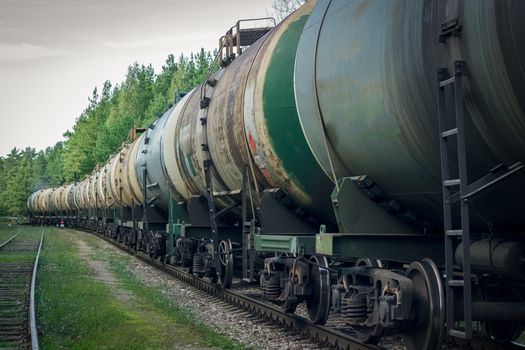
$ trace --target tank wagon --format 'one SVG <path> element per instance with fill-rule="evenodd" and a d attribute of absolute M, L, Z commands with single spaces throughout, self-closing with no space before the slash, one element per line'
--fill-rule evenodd
<path fill-rule="evenodd" d="M 373 342 L 388 334 L 401 333 L 408 349 L 439 349 L 444 339 L 481 337 L 487 342 L 508 343 L 520 336 L 525 324 L 525 180 L 525 67 L 525 2 L 517 0 L 448 1 L 352 1 L 310 1 L 275 27 L 265 19 L 238 22 L 220 40 L 219 68 L 191 92 L 179 94 L 172 105 L 148 128 L 134 131 L 131 142 L 79 183 L 33 193 L 27 203 L 34 221 L 65 219 L 68 225 L 95 230 L 165 262 L 183 267 L 228 289 L 235 273 L 248 282 L 259 281 L 265 296 L 291 313 L 304 301 L 311 321 L 324 324 L 330 314 L 339 314 L 364 341 Z"/>

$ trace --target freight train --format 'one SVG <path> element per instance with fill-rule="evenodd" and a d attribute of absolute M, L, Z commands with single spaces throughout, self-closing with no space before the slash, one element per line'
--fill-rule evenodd
<path fill-rule="evenodd" d="M 525 26 L 525 2 L 520 0 L 395 0 L 311 0 L 276 26 L 266 19 L 239 21 L 220 40 L 219 67 L 192 91 L 178 94 L 171 107 L 147 128 L 134 130 L 132 141 L 82 181 L 57 188 L 42 189 L 29 196 L 28 207 L 33 221 L 51 223 L 64 219 L 67 225 L 97 231 L 167 263 L 183 267 L 228 289 L 235 279 L 260 283 L 265 297 L 291 313 L 304 301 L 311 321 L 323 325 L 331 314 L 339 314 L 363 342 L 374 342 L 389 334 L 401 334 L 408 349 L 439 349 L 444 340 L 481 338 L 488 343 L 508 344 L 520 336 L 525 326 Z"/>

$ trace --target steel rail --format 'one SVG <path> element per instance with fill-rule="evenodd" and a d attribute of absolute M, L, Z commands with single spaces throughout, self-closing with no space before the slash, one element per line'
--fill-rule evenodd
<path fill-rule="evenodd" d="M 384 348 L 374 345 L 361 343 L 359 340 L 344 333 L 330 328 L 312 323 L 311 321 L 298 315 L 284 312 L 278 307 L 253 298 L 233 290 L 223 289 L 218 286 L 200 278 L 195 277 L 188 273 L 180 269 L 173 266 L 164 264 L 142 253 L 135 254 L 142 260 L 152 264 L 180 280 L 208 293 L 233 305 L 242 308 L 251 313 L 262 318 L 282 324 L 288 328 L 298 331 L 323 345 L 348 350 L 378 350 Z"/>
<path fill-rule="evenodd" d="M 29 323 L 31 342 L 31 350 L 39 350 L 38 335 L 36 323 L 35 295 L 36 278 L 39 260 L 42 246 L 44 238 L 45 226 L 42 225 L 42 231 L 40 241 L 33 268 L 32 275 L 30 290 L 30 298 L 29 319 Z"/>
<path fill-rule="evenodd" d="M 224 289 L 203 279 L 194 276 L 181 269 L 171 265 L 167 265 L 142 253 L 120 244 L 105 236 L 95 232 L 89 231 L 84 231 L 95 235 L 103 239 L 131 255 L 135 256 L 158 269 L 164 271 L 185 283 L 210 294 L 230 304 L 244 309 L 254 315 L 267 320 L 281 324 L 290 329 L 299 332 L 322 345 L 344 350 L 381 350 L 385 349 L 376 345 L 362 343 L 357 339 L 342 332 L 323 326 L 312 323 L 310 320 L 294 314 L 287 313 L 275 306 L 234 291 L 235 290 Z"/>
<path fill-rule="evenodd" d="M 5 243 L 0 244 L 0 249 L 1 249 L 13 240 L 22 230 L 18 230 L 14 235 L 4 242 Z"/>

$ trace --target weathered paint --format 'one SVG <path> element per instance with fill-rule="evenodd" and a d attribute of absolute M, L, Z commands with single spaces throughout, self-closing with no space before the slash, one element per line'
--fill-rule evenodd
<path fill-rule="evenodd" d="M 313 156 L 303 135 L 296 109 L 293 86 L 293 68 L 298 40 L 308 17 L 306 13 L 290 24 L 277 43 L 268 66 L 265 72 L 263 96 L 264 111 L 267 131 L 274 153 L 282 168 L 286 183 L 294 184 L 293 193 L 302 192 L 297 196 L 300 204 L 309 208 L 325 219 L 332 220 L 329 195 L 332 190 L 333 186 L 320 167 Z"/>
<path fill-rule="evenodd" d="M 67 197 L 68 206 L 70 210 L 73 210 L 78 209 L 78 204 L 76 203 L 75 196 L 76 190 L 78 186 L 77 183 L 74 183 L 69 186 L 69 189 Z"/>
<path fill-rule="evenodd" d="M 105 174 L 104 170 L 106 165 L 103 166 L 98 169 L 97 173 L 97 177 L 96 190 L 98 205 L 101 208 L 106 208 L 107 206 L 106 199 L 106 195 L 104 189 L 105 178 Z"/>
<path fill-rule="evenodd" d="M 119 206 L 123 205 L 121 197 L 120 184 L 120 176 L 122 164 L 121 161 L 121 155 L 122 149 L 117 153 L 116 153 L 112 159 L 110 168 L 108 182 L 109 180 L 109 188 L 112 196 L 115 202 L 115 205 Z M 123 148 L 129 147 L 128 145 L 124 145 Z"/>
<path fill-rule="evenodd" d="M 39 197 L 39 209 L 40 211 L 49 212 L 53 210 L 51 206 L 51 195 L 53 191 L 53 188 L 43 189 Z"/>
<path fill-rule="evenodd" d="M 312 1 L 288 17 L 286 21 L 279 25 L 268 40 L 263 44 L 257 57 L 252 66 L 246 88 L 244 118 L 247 141 L 255 165 L 263 175 L 267 187 L 278 187 L 285 191 L 297 204 L 306 209 L 326 223 L 334 222 L 330 206 L 330 193 L 333 187 L 311 153 L 302 132 L 296 109 L 293 88 L 293 68 L 297 45 L 305 23 L 315 3 Z"/>
<path fill-rule="evenodd" d="M 106 206 L 109 207 L 113 207 L 115 204 L 115 199 L 112 192 L 111 187 L 111 170 L 113 166 L 113 164 L 116 160 L 114 155 L 106 164 L 104 170 L 105 176 L 105 180 L 103 186 L 103 192 L 105 193 L 106 199 Z"/>
<path fill-rule="evenodd" d="M 143 194 L 138 181 L 135 164 L 137 155 L 138 145 L 144 137 L 144 133 L 131 144 L 129 148 L 124 148 L 121 154 L 121 166 L 118 177 L 119 181 L 122 206 L 131 207 L 133 199 L 137 205 L 142 204 L 143 198 Z"/>
<path fill-rule="evenodd" d="M 83 181 L 83 185 L 81 195 L 83 206 L 84 209 L 89 208 L 88 195 L 89 178 L 86 177 Z"/>
<path fill-rule="evenodd" d="M 63 186 L 61 186 L 54 189 L 53 190 L 51 196 L 51 206 L 52 210 L 60 210 L 61 206 L 61 197 L 64 190 Z"/>
<path fill-rule="evenodd" d="M 63 190 L 61 194 L 60 202 L 60 210 L 67 210 L 71 209 L 71 207 L 69 201 L 69 196 L 71 189 L 73 186 L 73 184 L 63 185 Z"/>
<path fill-rule="evenodd" d="M 75 206 L 78 209 L 83 209 L 83 202 L 81 194 L 83 185 L 85 183 L 82 181 L 76 184 L 78 185 L 75 188 L 74 194 L 73 194 Z"/>
<path fill-rule="evenodd" d="M 214 191 L 218 192 L 238 190 L 242 188 L 243 173 L 246 166 L 250 167 L 250 181 L 256 181 L 259 189 L 279 187 L 299 205 L 308 209 L 329 222 L 333 221 L 330 205 L 331 184 L 315 161 L 303 137 L 295 109 L 292 74 L 296 48 L 302 29 L 315 2 L 312 1 L 282 22 L 278 27 L 247 49 L 226 68 L 218 71 L 211 77 L 217 80 L 216 86 L 205 86 L 205 96 L 210 98 L 209 108 L 201 109 L 199 105 L 203 88 L 199 86 L 184 98 L 184 104 L 176 113 L 177 126 L 174 139 L 177 158 L 178 172 L 184 184 L 185 197 L 197 194 L 206 195 L 203 164 L 204 154 L 201 144 L 207 143 L 213 164 L 211 175 Z M 233 202 L 225 196 L 217 200 L 217 205 L 225 207 Z M 200 119 L 206 119 L 207 123 L 204 128 Z M 315 201 L 315 196 L 325 199 Z"/>
<path fill-rule="evenodd" d="M 312 151 L 327 174 L 332 177 L 329 157 L 334 162 L 336 179 L 354 175 L 369 175 L 384 191 L 388 198 L 394 199 L 424 217 L 437 222 L 442 221 L 442 204 L 436 76 L 437 68 L 446 66 L 453 75 L 455 60 L 466 60 L 469 71 L 464 88 L 467 116 L 466 121 L 469 169 L 469 179 L 474 180 L 487 174 L 498 164 L 525 160 L 525 93 L 525 73 L 518 62 L 523 62 L 525 55 L 524 41 L 514 42 L 507 33 L 523 33 L 525 24 L 519 17 L 525 8 L 523 1 L 390 1 L 373 0 L 369 1 L 320 1 L 310 17 L 300 40 L 295 67 L 295 89 L 300 121 Z M 524 186 L 518 182 L 476 199 L 475 205 L 480 208 L 497 203 L 490 212 L 472 215 L 473 228 L 486 228 L 486 221 L 499 229 L 524 229 L 525 217 L 516 209 L 525 206 L 525 197 L 515 190 Z M 440 24 L 458 15 L 463 28 L 461 37 L 450 37 L 446 45 L 438 42 Z M 326 151 L 323 122 L 330 154 Z"/>
<path fill-rule="evenodd" d="M 191 92 L 179 101 L 171 112 L 165 125 L 165 129 L 162 144 L 162 162 L 164 167 L 172 189 L 174 190 L 174 195 L 177 201 L 182 201 L 190 196 L 183 179 L 181 170 L 179 168 L 177 161 L 177 157 L 179 153 L 176 140 L 176 130 L 179 119 L 184 110 Z"/>
<path fill-rule="evenodd" d="M 100 206 L 98 197 L 97 192 L 98 172 L 98 167 L 97 167 L 94 172 L 91 176 L 89 188 L 89 198 L 90 202 L 89 203 L 91 208 L 96 208 Z"/>
<path fill-rule="evenodd" d="M 145 137 L 143 137 L 138 145 L 135 167 L 137 178 L 142 189 L 146 185 L 146 201 L 167 213 L 169 204 L 170 197 L 175 196 L 178 201 L 182 200 L 180 195 L 176 192 L 174 187 L 170 182 L 170 177 L 168 176 L 166 160 L 164 156 L 164 143 L 167 135 L 171 135 L 174 135 L 176 124 L 167 122 L 174 116 L 175 107 L 171 107 L 159 118 L 150 125 L 145 132 Z M 168 156 L 171 168 L 175 165 L 174 152 Z M 146 177 L 144 177 L 144 169 L 146 169 Z M 147 137 L 148 143 L 144 143 Z M 171 169 L 173 173 L 177 169 Z M 173 136 L 170 139 L 173 141 Z"/>

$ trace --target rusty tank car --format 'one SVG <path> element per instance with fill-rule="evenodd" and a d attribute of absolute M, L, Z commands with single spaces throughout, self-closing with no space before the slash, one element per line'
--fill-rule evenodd
<path fill-rule="evenodd" d="M 191 91 L 178 93 L 170 107 L 149 127 L 135 131 L 132 141 L 79 184 L 34 192 L 27 201 L 34 221 L 65 220 L 69 226 L 95 230 L 119 242 L 229 288 L 236 272 L 245 282 L 259 281 L 266 298 L 291 313 L 304 301 L 311 322 L 325 324 L 329 315 L 338 314 L 363 342 L 376 342 L 386 335 L 401 334 L 408 349 L 440 349 L 445 340 L 480 338 L 489 349 L 494 344 L 510 344 L 522 333 L 525 323 L 525 171 L 525 44 L 525 2 L 517 0 L 464 1 L 460 0 L 380 1 L 311 0 L 276 26 L 268 19 L 239 21 L 221 38 L 216 70 Z"/>

